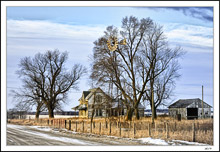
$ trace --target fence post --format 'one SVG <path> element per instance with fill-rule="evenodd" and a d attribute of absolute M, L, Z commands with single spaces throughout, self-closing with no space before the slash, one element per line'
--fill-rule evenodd
<path fill-rule="evenodd" d="M 167 135 L 169 135 L 169 131 L 168 122 L 166 124 L 166 138 L 170 137 Z"/>
<path fill-rule="evenodd" d="M 106 128 L 108 128 L 108 124 L 106 120 Z"/>
<path fill-rule="evenodd" d="M 84 134 L 84 121 L 82 121 L 82 131 Z"/>
<path fill-rule="evenodd" d="M 71 130 L 71 120 L 69 120 L 69 130 Z"/>
<path fill-rule="evenodd" d="M 66 120 L 64 120 L 64 126 L 66 130 Z"/>
<path fill-rule="evenodd" d="M 49 120 L 48 118 L 47 125 L 49 125 Z"/>
<path fill-rule="evenodd" d="M 92 122 L 90 122 L 90 133 L 92 133 Z"/>
<path fill-rule="evenodd" d="M 77 120 L 75 123 L 75 132 L 77 132 Z"/>
<path fill-rule="evenodd" d="M 192 141 L 195 142 L 195 120 L 192 125 Z"/>
<path fill-rule="evenodd" d="M 150 123 L 148 123 L 148 132 L 149 138 L 151 135 L 151 130 Z"/>
<path fill-rule="evenodd" d="M 109 122 L 109 135 L 111 135 L 111 122 Z"/>
<path fill-rule="evenodd" d="M 60 125 L 61 121 L 62 120 L 58 119 L 58 126 L 60 129 Z"/>
<path fill-rule="evenodd" d="M 135 139 L 136 129 L 135 131 L 136 127 L 135 129 L 135 123 L 134 121 L 133 126 L 134 137 Z"/>
<path fill-rule="evenodd" d="M 100 121 L 99 129 L 99 133 L 101 136 L 101 123 Z"/>
<path fill-rule="evenodd" d="M 174 123 L 174 129 L 176 132 L 176 120 Z"/>
<path fill-rule="evenodd" d="M 121 138 L 121 122 L 119 125 L 119 135 Z"/>
<path fill-rule="evenodd" d="M 164 122 L 164 132 L 166 132 L 166 122 Z"/>

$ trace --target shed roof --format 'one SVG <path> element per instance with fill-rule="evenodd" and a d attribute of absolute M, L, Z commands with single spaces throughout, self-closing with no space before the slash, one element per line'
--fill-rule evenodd
<path fill-rule="evenodd" d="M 197 104 L 199 108 L 202 108 L 202 100 L 198 98 L 194 98 L 196 99 L 181 99 L 170 105 L 168 108 L 185 108 L 190 105 L 190 104 L 195 103 Z M 205 104 L 209 107 L 212 107 L 210 105 L 203 101 L 204 106 Z"/>

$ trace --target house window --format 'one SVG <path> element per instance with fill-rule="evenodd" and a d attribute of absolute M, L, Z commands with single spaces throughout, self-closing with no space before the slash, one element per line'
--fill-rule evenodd
<path fill-rule="evenodd" d="M 97 95 L 96 97 L 96 101 L 97 103 L 101 103 L 102 101 L 102 96 L 101 95 Z"/>
<path fill-rule="evenodd" d="M 96 116 L 102 116 L 102 109 L 96 109 Z"/>

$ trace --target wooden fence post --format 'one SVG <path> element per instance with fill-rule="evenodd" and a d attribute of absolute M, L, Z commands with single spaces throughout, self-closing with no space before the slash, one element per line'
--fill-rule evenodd
<path fill-rule="evenodd" d="M 106 128 L 108 128 L 108 124 L 106 120 Z"/>
<path fill-rule="evenodd" d="M 169 131 L 168 122 L 166 124 L 166 138 L 170 137 L 167 135 L 169 135 Z"/>
<path fill-rule="evenodd" d="M 109 135 L 111 135 L 111 122 L 109 122 Z"/>
<path fill-rule="evenodd" d="M 93 128 L 95 128 L 95 122 L 93 122 Z"/>
<path fill-rule="evenodd" d="M 92 122 L 90 122 L 90 133 L 92 133 Z"/>
<path fill-rule="evenodd" d="M 100 121 L 99 129 L 99 133 L 101 136 L 101 123 Z"/>
<path fill-rule="evenodd" d="M 71 120 L 69 120 L 69 130 L 71 130 Z"/>
<path fill-rule="evenodd" d="M 135 139 L 136 130 L 135 126 L 135 122 L 134 121 L 133 126 L 134 137 Z"/>
<path fill-rule="evenodd" d="M 66 121 L 68 120 L 64 120 L 64 126 L 66 130 Z"/>
<path fill-rule="evenodd" d="M 84 134 L 84 121 L 82 121 L 82 131 Z"/>
<path fill-rule="evenodd" d="M 176 130 L 176 125 L 177 125 L 175 120 L 174 127 L 175 132 Z"/>
<path fill-rule="evenodd" d="M 119 125 L 119 135 L 121 138 L 121 122 Z"/>
<path fill-rule="evenodd" d="M 148 124 L 148 132 L 149 138 L 151 135 L 151 127 L 149 122 Z"/>
<path fill-rule="evenodd" d="M 58 126 L 60 129 L 60 124 L 61 120 L 59 118 L 58 120 Z"/>
<path fill-rule="evenodd" d="M 77 132 L 77 120 L 75 123 L 75 132 Z"/>
<path fill-rule="evenodd" d="M 47 125 L 49 125 L 49 120 L 48 118 Z"/>
<path fill-rule="evenodd" d="M 164 122 L 164 132 L 166 132 L 166 122 Z"/>
<path fill-rule="evenodd" d="M 192 125 L 192 141 L 195 142 L 195 120 Z"/>

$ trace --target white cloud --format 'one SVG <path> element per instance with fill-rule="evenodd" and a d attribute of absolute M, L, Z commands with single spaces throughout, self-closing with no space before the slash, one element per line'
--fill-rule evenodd
<path fill-rule="evenodd" d="M 185 24 L 169 23 L 171 24 L 166 24 L 164 27 L 166 36 L 167 36 L 170 41 L 170 42 L 179 43 L 197 46 L 200 47 L 213 47 L 213 28 L 201 26 L 191 25 Z"/>
<path fill-rule="evenodd" d="M 104 30 L 105 30 L 105 26 L 99 25 L 101 26 L 94 26 L 72 25 L 56 23 L 45 21 L 19 20 L 8 20 L 7 23 L 7 37 L 20 38 L 47 39 L 45 38 L 56 39 L 73 39 L 87 41 L 91 39 L 97 39 L 97 37 L 102 35 Z"/>
<path fill-rule="evenodd" d="M 51 22 L 47 21 L 39 21 L 21 20 L 23 21 L 15 20 L 8 20 L 7 23 L 7 87 L 13 87 L 17 88 L 21 86 L 21 80 L 17 78 L 15 72 L 18 68 L 18 66 L 20 59 L 26 56 L 32 56 L 39 52 L 43 53 L 47 50 L 51 50 L 58 49 L 62 52 L 67 50 L 69 53 L 69 58 L 66 64 L 68 70 L 76 63 L 80 63 L 88 67 L 89 65 L 88 59 L 88 55 L 92 53 L 93 46 L 93 42 L 103 35 L 103 31 L 104 31 L 106 27 L 102 25 L 93 26 L 79 25 L 72 25 L 56 23 Z M 69 95 L 69 105 L 65 105 L 65 110 L 70 110 L 74 103 L 77 104 L 78 99 L 81 94 L 71 93 Z M 11 97 L 7 94 L 7 103 L 8 107 L 13 106 Z M 80 84 L 80 90 L 89 87 L 87 84 Z M 11 90 L 11 88 L 8 89 Z"/>

